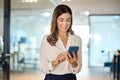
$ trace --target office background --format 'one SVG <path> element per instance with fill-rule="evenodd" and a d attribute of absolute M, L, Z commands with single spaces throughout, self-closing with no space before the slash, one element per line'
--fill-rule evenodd
<path fill-rule="evenodd" d="M 15 60 L 13 62 L 13 57 L 11 57 L 11 66 L 10 64 L 11 71 L 21 71 L 25 70 L 22 68 L 29 69 L 39 69 L 39 49 L 43 35 L 48 34 L 49 32 L 51 17 L 53 10 L 57 4 L 62 3 L 67 4 L 72 8 L 73 12 L 73 21 L 74 19 L 73 25 L 73 29 L 77 35 L 78 34 L 82 39 L 83 43 L 82 49 L 83 53 L 83 66 L 94 67 L 104 67 L 104 63 L 107 61 L 111 61 L 112 58 L 114 54 L 114 53 L 109 51 L 114 50 L 120 49 L 120 36 L 119 38 L 120 30 L 120 1 L 118 0 L 98 0 L 100 1 L 92 0 L 89 1 L 85 0 L 74 0 L 63 2 L 60 0 L 37 0 L 39 1 L 34 0 L 32 0 L 36 2 L 29 2 L 29 0 L 25 1 L 26 0 L 11 0 L 11 15 L 10 32 L 11 30 L 10 37 L 10 51 L 12 55 L 14 53 L 19 54 L 19 59 L 17 55 L 13 56 Z M 1 51 L 3 48 L 3 27 L 4 23 L 3 16 L 3 1 L 5 0 L 1 0 L 0 5 L 0 41 Z"/>

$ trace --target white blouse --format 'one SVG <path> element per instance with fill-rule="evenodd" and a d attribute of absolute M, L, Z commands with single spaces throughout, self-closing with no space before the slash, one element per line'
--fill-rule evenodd
<path fill-rule="evenodd" d="M 40 50 L 40 68 L 41 72 L 46 73 L 44 74 L 48 74 L 50 73 L 59 75 L 64 74 L 71 73 L 75 74 L 79 72 L 80 72 L 82 65 L 82 55 L 81 51 L 82 47 L 82 42 L 80 37 L 78 36 L 69 34 L 68 40 L 66 48 L 64 46 L 60 37 L 59 38 L 57 42 L 56 41 L 56 46 L 51 46 L 47 41 L 47 36 L 49 35 L 45 35 L 42 40 Z M 78 55 L 78 62 L 77 60 L 78 66 L 75 68 L 73 68 L 67 61 L 67 60 L 64 61 L 58 65 L 54 68 L 52 67 L 51 62 L 54 61 L 59 54 L 60 53 L 66 51 L 67 51 L 70 46 L 79 46 Z"/>

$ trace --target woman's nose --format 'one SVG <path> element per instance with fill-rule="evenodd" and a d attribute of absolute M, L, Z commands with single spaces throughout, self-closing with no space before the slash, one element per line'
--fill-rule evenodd
<path fill-rule="evenodd" d="M 66 25 L 67 25 L 67 21 L 64 21 L 63 24 Z"/>

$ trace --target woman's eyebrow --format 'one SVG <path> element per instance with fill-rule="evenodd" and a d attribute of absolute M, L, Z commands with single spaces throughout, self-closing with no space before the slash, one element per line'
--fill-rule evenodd
<path fill-rule="evenodd" d="M 70 17 L 66 19 L 72 19 Z M 63 18 L 57 18 L 60 19 L 65 19 Z"/>
<path fill-rule="evenodd" d="M 72 19 L 70 17 L 66 19 Z"/>
<path fill-rule="evenodd" d="M 57 18 L 60 19 L 64 19 L 62 18 Z"/>

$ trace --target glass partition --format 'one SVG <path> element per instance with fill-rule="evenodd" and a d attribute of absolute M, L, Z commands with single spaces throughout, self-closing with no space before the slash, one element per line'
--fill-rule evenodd
<path fill-rule="evenodd" d="M 19 54 L 19 58 L 21 62 L 22 63 L 21 59 L 22 60 L 26 61 L 25 62 L 25 67 L 28 68 L 39 68 L 39 51 L 41 39 L 44 34 L 48 32 L 46 31 L 47 27 L 49 27 L 50 21 L 49 22 L 50 18 L 50 15 L 49 17 L 45 17 L 41 15 L 39 15 L 40 13 L 44 13 L 43 12 L 39 10 L 39 11 L 36 10 L 35 9 L 33 14 L 37 12 L 38 14 L 36 15 L 30 15 L 28 14 L 27 13 L 31 13 L 33 11 L 27 10 L 28 11 L 23 10 L 17 11 L 12 11 L 11 20 L 11 44 L 10 42 L 11 46 L 11 53 L 17 53 Z M 19 16 L 17 13 L 26 13 L 26 14 L 24 15 L 19 14 Z M 18 66 L 14 67 L 16 69 L 17 67 Z"/>
<path fill-rule="evenodd" d="M 11 0 L 11 6 L 12 4 L 11 11 L 11 25 L 10 32 L 11 30 L 10 39 L 10 51 L 12 56 L 10 59 L 11 64 L 10 65 L 11 74 L 10 75 L 10 80 L 16 80 L 21 80 L 22 77 L 23 79 L 26 77 L 30 80 L 30 79 L 32 80 L 38 78 L 40 78 L 37 80 L 42 80 L 40 76 L 41 76 L 39 68 L 39 62 L 40 64 L 39 57 L 40 55 L 39 50 L 41 42 L 43 35 L 49 33 L 49 29 L 48 28 L 50 27 L 51 13 L 53 9 L 54 5 L 48 0 L 39 0 L 36 2 L 31 2 L 23 0 L 19 1 L 15 0 Z M 39 77 L 36 77 L 38 74 L 35 73 L 39 73 Z M 20 79 L 16 78 L 19 76 L 21 76 Z M 46 4 L 46 5 L 46 6 L 43 6 L 43 4 Z M 50 5 L 48 7 L 47 4 Z M 18 5 L 20 6 L 17 6 Z M 33 76 L 30 76 L 31 75 Z"/>
<path fill-rule="evenodd" d="M 117 51 L 115 50 L 120 49 L 120 36 L 119 38 L 120 30 L 120 15 L 91 15 L 90 17 L 89 15 L 90 23 L 90 34 L 89 49 L 89 65 L 92 66 L 104 66 L 104 63 L 107 62 L 111 62 L 112 60 L 113 54 L 114 56 L 114 51 Z"/>

